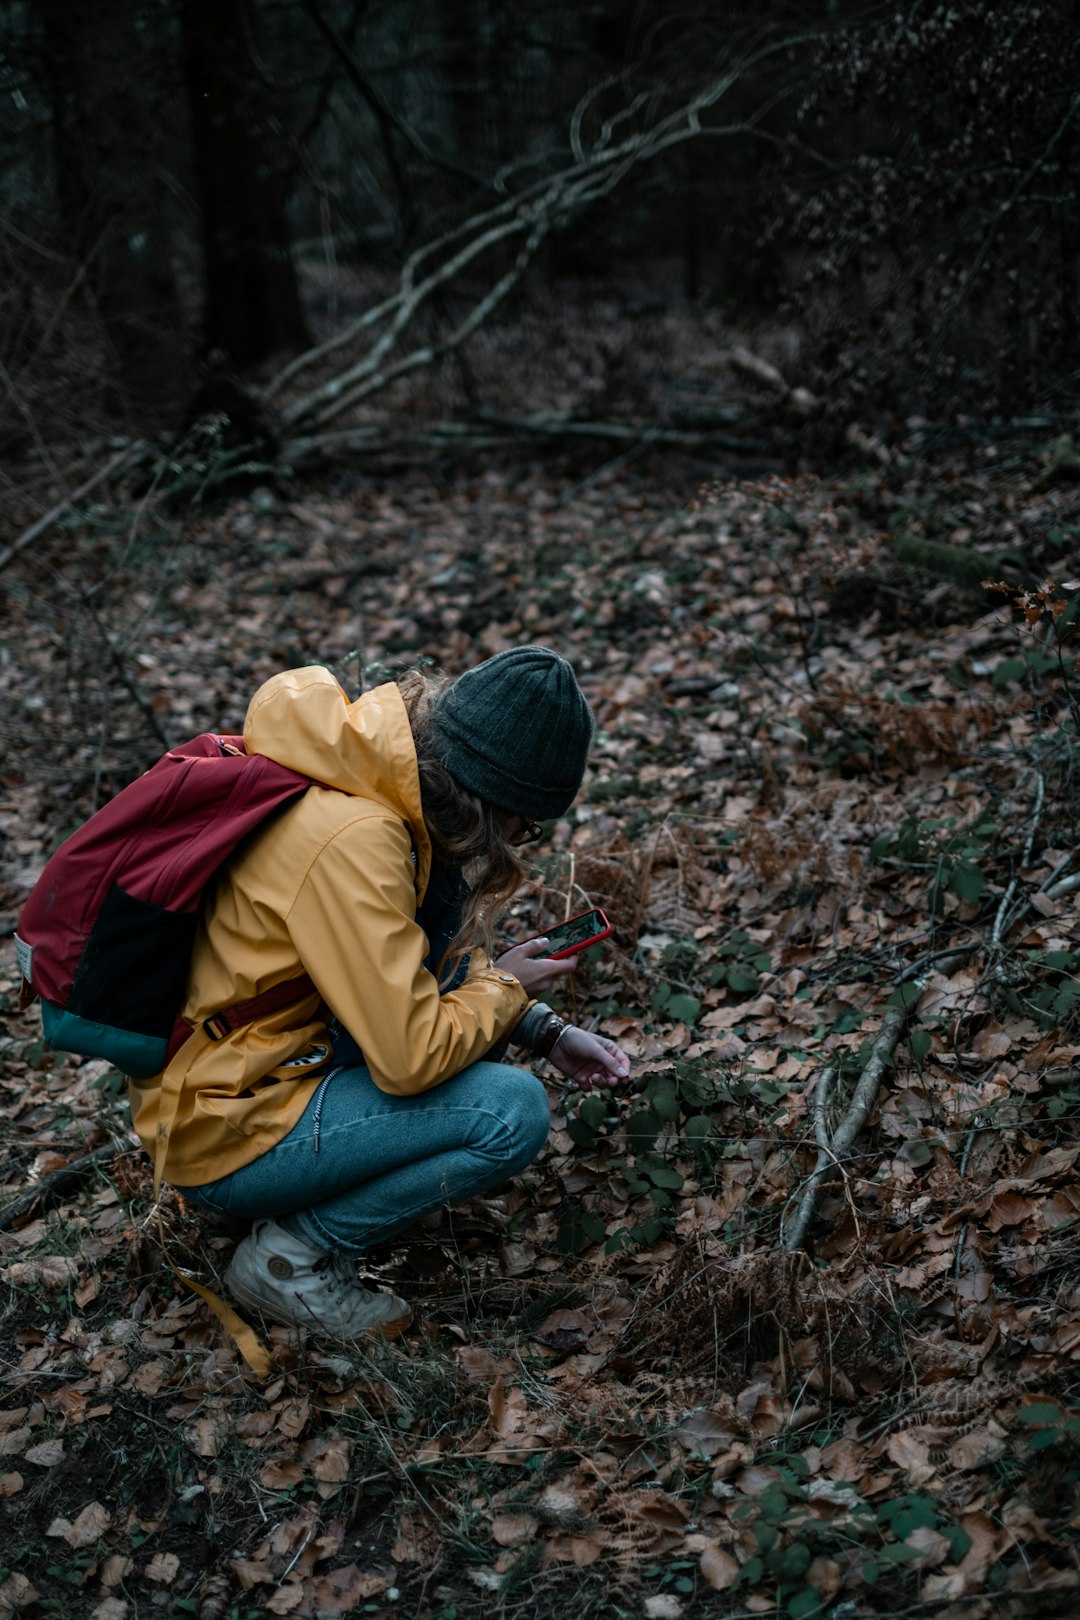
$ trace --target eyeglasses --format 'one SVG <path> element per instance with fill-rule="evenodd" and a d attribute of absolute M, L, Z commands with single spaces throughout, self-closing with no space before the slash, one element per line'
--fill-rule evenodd
<path fill-rule="evenodd" d="M 544 828 L 541 823 L 534 821 L 527 821 L 520 817 L 521 824 L 520 829 L 509 837 L 508 841 L 515 846 L 529 845 L 538 841 L 544 836 Z"/>

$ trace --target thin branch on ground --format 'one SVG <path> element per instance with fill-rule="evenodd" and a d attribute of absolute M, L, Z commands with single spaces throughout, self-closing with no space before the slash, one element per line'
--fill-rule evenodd
<path fill-rule="evenodd" d="M 815 1107 L 815 1134 L 818 1141 L 818 1156 L 814 1167 L 799 1193 L 793 1216 L 782 1223 L 780 1246 L 790 1252 L 803 1247 L 809 1225 L 827 1180 L 850 1150 L 873 1108 L 887 1061 L 892 1056 L 912 1010 L 905 997 L 905 1005 L 888 1008 L 846 1112 L 835 1130 L 829 1132 L 825 1112 L 834 1071 L 830 1068 L 824 1071 L 818 1083 L 825 1096 Z"/>
<path fill-rule="evenodd" d="M 0 553 L 0 569 L 4 568 L 11 560 L 29 546 L 79 501 L 106 480 L 121 470 L 125 470 L 148 448 L 141 440 L 132 445 L 128 445 L 76 489 L 39 518 L 14 541 Z"/>
<path fill-rule="evenodd" d="M 543 240 L 613 192 L 637 167 L 690 140 L 752 133 L 765 109 L 724 126 L 706 125 L 702 120 L 740 82 L 749 68 L 775 52 L 787 52 L 810 34 L 769 43 L 647 128 L 612 144 L 608 135 L 587 152 L 579 145 L 576 161 L 554 174 L 548 174 L 493 207 L 457 225 L 408 256 L 395 291 L 338 334 L 294 359 L 266 388 L 272 398 L 300 374 L 370 332 L 382 330 L 365 356 L 294 402 L 282 413 L 288 427 L 320 428 L 409 371 L 438 361 L 465 342 L 517 285 Z M 391 359 L 419 312 L 439 293 L 482 259 L 516 238 L 524 239 L 512 266 L 479 295 L 469 294 L 470 311 L 446 339 L 422 344 L 397 358 Z"/>
<path fill-rule="evenodd" d="M 34 1210 L 47 1207 L 59 1197 L 79 1187 L 101 1167 L 132 1148 L 130 1142 L 112 1140 L 40 1179 L 33 1187 L 10 1202 L 0 1212 L 0 1231 L 9 1231 Z"/>

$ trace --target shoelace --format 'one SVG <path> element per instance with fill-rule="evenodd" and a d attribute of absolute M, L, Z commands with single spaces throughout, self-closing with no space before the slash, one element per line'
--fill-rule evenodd
<path fill-rule="evenodd" d="M 338 1252 L 329 1252 L 312 1267 L 313 1271 L 321 1275 L 325 1275 L 328 1291 L 332 1295 L 336 1292 L 339 1286 L 345 1288 L 358 1288 L 352 1263 L 345 1255 Z"/>

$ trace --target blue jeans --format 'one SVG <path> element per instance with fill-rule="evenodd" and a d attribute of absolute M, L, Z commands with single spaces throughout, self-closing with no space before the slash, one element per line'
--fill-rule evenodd
<path fill-rule="evenodd" d="M 318 1248 L 356 1255 L 403 1230 L 425 1214 L 496 1186 L 534 1160 L 547 1138 L 550 1117 L 547 1094 L 535 1075 L 508 1065 L 482 1060 L 425 1093 L 400 1098 L 380 1091 L 363 1065 L 333 1071 L 317 1088 L 299 1121 L 282 1141 L 248 1165 L 210 1184 L 180 1190 L 193 1203 L 230 1218 L 273 1218 L 294 1235 Z"/>

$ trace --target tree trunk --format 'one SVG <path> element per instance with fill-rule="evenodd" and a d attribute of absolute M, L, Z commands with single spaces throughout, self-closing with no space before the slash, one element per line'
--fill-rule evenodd
<path fill-rule="evenodd" d="M 187 339 L 171 263 L 162 194 L 157 177 L 159 160 L 154 91 L 155 65 L 147 29 L 136 28 L 129 0 L 95 0 L 94 6 L 72 5 L 69 0 L 40 0 L 44 82 L 52 106 L 56 197 L 72 250 L 88 268 L 84 283 L 100 317 L 107 344 L 107 372 L 118 403 L 134 418 L 172 418 L 189 393 L 192 379 Z"/>
<path fill-rule="evenodd" d="M 189 100 L 194 158 L 203 218 L 205 304 L 204 341 L 207 352 L 225 354 L 234 365 L 244 366 L 309 344 L 290 247 L 285 201 L 288 190 L 288 165 L 281 151 L 281 130 L 257 73 L 253 43 L 256 11 L 250 0 L 181 0 L 185 76 Z"/>

